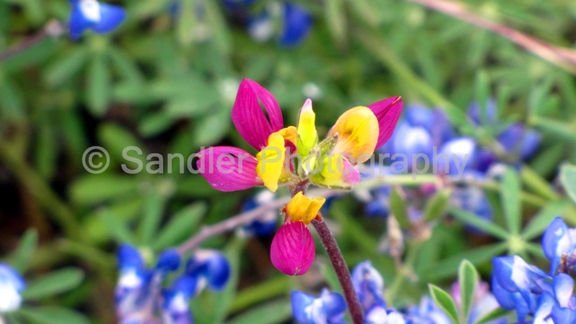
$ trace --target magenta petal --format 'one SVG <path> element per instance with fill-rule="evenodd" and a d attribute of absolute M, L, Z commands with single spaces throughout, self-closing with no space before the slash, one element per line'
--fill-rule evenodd
<path fill-rule="evenodd" d="M 297 275 L 301 275 L 307 272 L 313 262 L 315 254 L 315 248 L 314 241 L 306 225 L 302 222 L 293 222 L 289 221 L 281 226 L 272 241 L 270 254 L 272 264 L 279 270 L 284 273 L 292 276 Z"/>
<path fill-rule="evenodd" d="M 203 150 L 197 153 L 198 160 L 196 164 L 198 171 L 208 182 L 212 187 L 220 191 L 227 192 L 242 190 L 257 186 L 263 185 L 262 181 L 256 171 L 257 159 L 245 151 L 235 147 L 219 146 L 221 147 L 212 147 Z"/>
<path fill-rule="evenodd" d="M 232 120 L 236 128 L 240 134 L 250 145 L 259 150 L 266 146 L 269 135 L 283 128 L 283 120 L 281 111 L 277 102 L 272 94 L 254 81 L 245 78 L 240 84 L 234 105 L 232 111 Z M 265 108 L 267 116 L 266 116 L 260 104 Z"/>
<path fill-rule="evenodd" d="M 394 97 L 388 98 L 366 106 L 371 109 L 377 118 L 379 125 L 379 138 L 376 145 L 376 149 L 385 144 L 391 136 L 394 130 L 403 108 L 403 102 L 401 97 L 398 96 Z"/>

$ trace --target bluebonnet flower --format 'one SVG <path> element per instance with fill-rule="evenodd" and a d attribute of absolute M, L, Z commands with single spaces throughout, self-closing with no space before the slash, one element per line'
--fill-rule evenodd
<path fill-rule="evenodd" d="M 271 209 L 262 214 L 263 215 L 249 225 L 239 228 L 238 232 L 240 236 L 246 237 L 247 236 L 267 236 L 273 234 L 276 230 L 278 223 L 278 211 Z M 273 201 L 275 197 L 274 193 L 268 190 L 263 190 L 244 203 L 242 207 L 242 211 L 245 212 L 261 207 Z"/>
<path fill-rule="evenodd" d="M 21 292 L 25 289 L 26 285 L 24 280 L 17 271 L 8 265 L 0 262 L 0 322 L 2 322 L 2 313 L 14 311 L 20 308 L 22 300 Z"/>
<path fill-rule="evenodd" d="M 430 297 L 426 296 L 421 299 L 421 300 L 418 306 L 411 306 L 408 308 L 406 316 L 409 324 L 421 324 L 419 323 L 428 324 L 448 324 L 452 323 L 448 317 L 433 301 Z"/>
<path fill-rule="evenodd" d="M 576 249 L 576 229 L 569 229 L 561 217 L 556 217 L 544 232 L 542 239 L 542 246 L 544 254 L 551 262 L 551 269 L 550 274 L 553 276 L 561 265 L 562 258 L 565 258 L 566 267 L 570 268 L 576 264 L 576 260 L 574 260 L 573 254 Z"/>
<path fill-rule="evenodd" d="M 260 7 L 258 11 L 251 10 L 254 6 L 257 0 L 225 0 L 224 3 L 229 10 L 246 23 L 248 32 L 253 39 L 258 42 L 265 42 L 275 37 L 280 45 L 284 47 L 292 47 L 300 45 L 307 37 L 311 29 L 313 21 L 312 16 L 303 6 L 286 1 L 282 1 L 272 2 Z"/>
<path fill-rule="evenodd" d="M 384 286 L 384 282 L 382 277 L 378 271 L 373 267 L 370 261 L 364 261 L 356 266 L 351 273 L 353 286 L 354 286 L 355 292 L 364 310 L 366 311 L 370 309 L 375 305 L 379 305 L 385 309 L 386 305 L 382 293 Z"/>
<path fill-rule="evenodd" d="M 478 322 L 479 320 L 499 307 L 498 301 L 496 299 L 493 294 L 490 293 L 490 288 L 486 282 L 480 282 L 476 289 L 471 309 L 469 314 L 468 323 L 471 324 Z M 461 304 L 460 286 L 458 282 L 457 282 L 452 285 L 451 294 L 455 301 L 459 308 Z M 487 324 L 505 324 L 507 323 L 506 319 L 502 319 L 489 322 Z"/>
<path fill-rule="evenodd" d="M 118 6 L 99 2 L 95 0 L 68 0 L 72 6 L 72 10 L 69 19 L 69 25 L 70 37 L 74 40 L 79 39 L 83 32 L 87 29 L 91 29 L 95 32 L 100 34 L 110 32 L 117 28 L 123 21 L 126 17 L 126 13 L 124 9 Z"/>
<path fill-rule="evenodd" d="M 179 269 L 181 262 L 181 255 L 174 249 L 167 249 L 159 255 L 156 265 L 152 268 L 146 267 L 145 261 L 138 249 L 128 244 L 124 244 L 119 247 L 118 254 L 118 266 L 120 274 L 115 293 L 117 316 L 120 324 L 151 324 L 155 323 L 172 324 L 191 324 L 193 321 L 189 306 L 190 299 L 201 291 L 207 285 L 213 289 L 222 289 L 229 277 L 230 269 L 227 261 L 220 252 L 202 250 L 195 253 L 187 263 L 184 273 L 175 279 L 169 288 L 163 288 L 167 275 Z"/>
<path fill-rule="evenodd" d="M 499 304 L 505 309 L 515 309 L 519 320 L 523 321 L 528 314 L 533 314 L 536 308 L 538 298 L 544 291 L 548 289 L 548 285 L 545 279 L 553 279 L 535 266 L 527 264 L 523 259 L 518 256 L 506 256 L 504 257 L 495 257 L 493 260 L 493 271 L 492 290 Z"/>
<path fill-rule="evenodd" d="M 318 298 L 306 293 L 299 291 L 293 291 L 291 294 L 291 302 L 294 319 L 301 324 L 342 324 L 346 323 L 343 318 L 347 306 L 343 297 L 337 293 L 331 292 L 327 289 L 324 289 Z"/>
<path fill-rule="evenodd" d="M 205 286 L 215 290 L 222 290 L 230 277 L 230 265 L 224 255 L 220 252 L 212 250 L 198 250 L 191 259 L 187 262 L 185 274 L 197 277 L 199 281 L 198 286 L 198 291 L 202 290 Z"/>
<path fill-rule="evenodd" d="M 156 320 L 154 311 L 149 310 L 154 307 L 159 290 L 166 275 L 170 272 L 177 270 L 180 265 L 180 256 L 176 250 L 172 249 L 168 249 L 161 254 L 155 267 L 150 269 L 146 267 L 143 257 L 135 247 L 127 244 L 123 244 L 119 248 L 117 255 L 118 259 L 118 266 L 120 274 L 115 293 L 115 297 L 117 316 L 120 323 L 145 323 Z"/>

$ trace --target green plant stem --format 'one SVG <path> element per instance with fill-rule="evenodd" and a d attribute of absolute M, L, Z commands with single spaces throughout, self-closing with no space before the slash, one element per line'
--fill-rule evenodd
<path fill-rule="evenodd" d="M 3 61 L 15 56 L 38 44 L 44 40 L 50 37 L 57 37 L 63 34 L 67 31 L 65 26 L 55 20 L 51 20 L 53 21 L 48 22 L 44 28 L 44 29 L 28 38 L 17 45 L 3 52 L 0 52 L 0 63 Z"/>
<path fill-rule="evenodd" d="M 82 237 L 78 230 L 79 227 L 73 213 L 57 194 L 53 192 L 49 185 L 37 174 L 33 168 L 28 165 L 13 146 L 0 140 L 0 157 L 20 182 L 48 211 L 52 215 L 54 219 L 62 228 L 67 237 L 80 241 L 82 241 Z"/>
<path fill-rule="evenodd" d="M 364 319 L 362 308 L 354 289 L 351 279 L 351 276 L 346 263 L 335 239 L 327 225 L 324 221 L 313 220 L 312 223 L 318 234 L 322 242 L 328 256 L 333 266 L 339 281 L 354 324 L 362 324 Z"/>
<path fill-rule="evenodd" d="M 416 257 L 422 242 L 415 242 L 409 247 L 407 258 L 406 256 L 406 261 L 400 269 L 389 287 L 386 291 L 386 298 L 388 301 L 392 301 L 396 298 L 398 293 L 403 285 L 405 281 L 414 275 L 413 268 Z"/>

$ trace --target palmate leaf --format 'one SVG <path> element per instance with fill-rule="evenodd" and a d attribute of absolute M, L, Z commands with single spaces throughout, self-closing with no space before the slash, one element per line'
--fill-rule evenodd
<path fill-rule="evenodd" d="M 429 284 L 430 293 L 437 306 L 441 308 L 450 318 L 453 323 L 458 323 L 458 313 L 455 302 L 451 296 L 447 292 L 436 286 L 432 284 Z"/>

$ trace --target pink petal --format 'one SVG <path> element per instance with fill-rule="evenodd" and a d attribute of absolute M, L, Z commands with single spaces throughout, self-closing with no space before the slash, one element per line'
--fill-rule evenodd
<path fill-rule="evenodd" d="M 315 248 L 314 241 L 308 229 L 304 223 L 299 221 L 295 222 L 288 221 L 280 227 L 272 241 L 270 254 L 272 263 L 277 269 L 286 274 L 292 276 L 297 275 L 301 275 L 307 272 L 313 262 L 315 254 Z"/>
<path fill-rule="evenodd" d="M 357 169 L 352 165 L 348 159 L 344 158 L 343 161 L 343 181 L 347 184 L 352 186 L 360 182 L 361 180 L 361 175 L 358 169 Z"/>
<path fill-rule="evenodd" d="M 391 136 L 394 130 L 403 108 L 403 102 L 401 97 L 397 96 L 376 102 L 367 106 L 369 108 L 373 111 L 378 120 L 379 126 L 379 138 L 376 145 L 376 149 L 385 144 Z"/>
<path fill-rule="evenodd" d="M 240 134 L 250 145 L 259 150 L 266 146 L 268 137 L 272 133 L 277 131 L 283 128 L 283 120 L 281 111 L 277 102 L 272 94 L 254 81 L 244 78 L 240 84 L 234 105 L 232 111 L 232 120 L 236 128 Z M 268 116 L 266 116 L 260 104 L 261 102 Z"/>
<path fill-rule="evenodd" d="M 263 183 L 256 171 L 257 159 L 245 151 L 235 147 L 219 146 L 221 147 L 210 147 L 199 152 L 195 155 L 199 158 L 196 164 L 198 171 L 208 182 L 212 187 L 220 191 L 227 192 L 242 190 L 263 185 Z"/>

